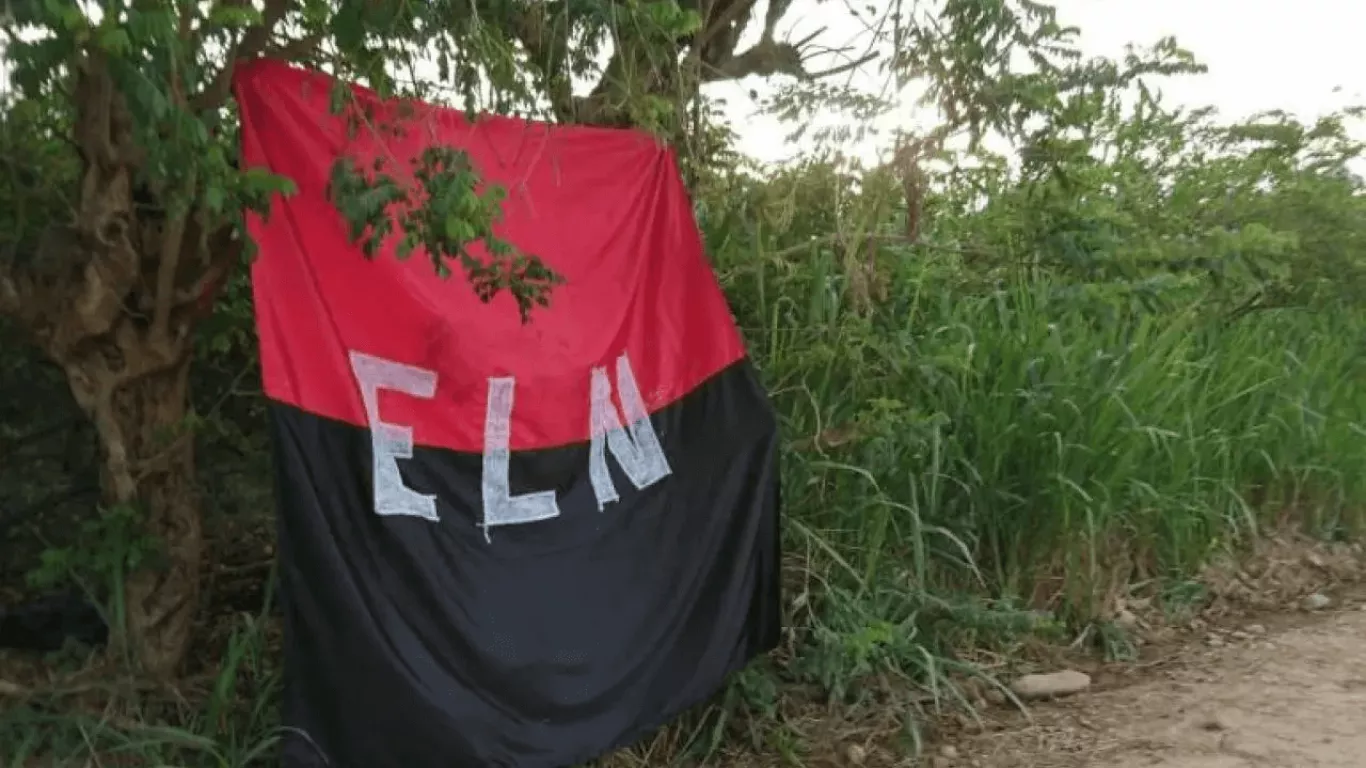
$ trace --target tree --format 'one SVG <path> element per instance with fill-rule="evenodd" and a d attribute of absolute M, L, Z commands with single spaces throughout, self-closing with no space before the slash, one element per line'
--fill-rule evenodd
<path fill-rule="evenodd" d="M 190 640 L 203 548 L 187 384 L 195 322 L 211 309 L 216 290 L 251 254 L 241 226 L 245 210 L 265 210 L 272 195 L 289 192 L 289 180 L 238 166 L 230 79 L 238 62 L 265 56 L 326 70 L 343 79 L 367 83 L 385 95 L 443 100 L 476 111 L 517 112 L 563 121 L 644 127 L 675 140 L 699 120 L 702 84 L 722 79 L 784 75 L 808 89 L 819 80 L 806 66 L 814 37 L 795 43 L 778 40 L 777 28 L 793 1 L 721 0 L 436 0 L 419 4 L 391 0 L 12 0 L 5 57 L 14 89 L 5 106 L 0 154 L 9 171 L 3 189 L 10 219 L 0 263 L 0 314 L 15 321 L 64 372 L 76 401 L 95 425 L 102 451 L 103 509 L 136 513 L 148 538 L 160 544 L 160 558 L 135 565 L 125 587 L 123 639 L 146 673 L 163 677 L 176 671 Z M 388 235 L 395 203 L 420 211 L 401 235 L 423 246 L 440 272 L 455 264 L 486 299 L 506 289 L 527 317 L 559 278 L 537 260 L 516 258 L 495 236 L 496 198 L 467 207 L 477 176 L 456 148 L 432 148 L 420 188 L 339 163 L 333 174 L 336 207 L 367 246 Z M 930 72 L 937 106 L 976 134 L 1005 123 L 1011 103 L 997 82 L 1016 46 L 1042 52 L 1067 36 L 1047 7 L 1025 0 L 949 1 L 931 18 L 903 18 L 893 7 L 877 37 L 894 48 L 882 64 L 887 73 Z M 453 230 L 479 232 L 487 247 L 479 252 L 445 235 Z M 751 26 L 760 32 L 753 46 L 739 46 Z M 871 64 L 867 55 L 826 72 Z M 995 94 L 987 109 L 978 108 L 984 88 Z"/>

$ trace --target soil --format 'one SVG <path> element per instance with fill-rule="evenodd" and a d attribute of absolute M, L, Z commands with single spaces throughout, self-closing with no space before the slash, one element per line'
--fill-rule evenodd
<path fill-rule="evenodd" d="M 1197 619 L 1191 629 L 1144 653 L 1145 660 L 1121 670 L 1096 670 L 1092 689 L 1049 703 L 1033 704 L 1027 716 L 1008 705 L 993 706 L 985 715 L 985 731 L 931 749 L 928 764 L 937 768 L 1249 768 L 1264 766 L 1304 768 L 1358 768 L 1366 764 L 1366 590 L 1358 581 L 1334 594 L 1327 590 L 1294 597 L 1281 592 L 1279 612 L 1269 606 L 1208 621 Z"/>

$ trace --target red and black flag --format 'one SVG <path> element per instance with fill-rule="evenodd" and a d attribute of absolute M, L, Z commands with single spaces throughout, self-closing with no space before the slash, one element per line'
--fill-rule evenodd
<path fill-rule="evenodd" d="M 265 389 L 271 404 L 278 481 L 281 588 L 286 620 L 285 765 L 343 768 L 428 768 L 434 766 L 564 767 L 631 743 L 714 693 L 728 675 L 777 643 L 779 630 L 778 455 L 776 421 L 707 260 L 673 153 L 643 133 L 488 117 L 469 122 L 459 111 L 430 107 L 390 132 L 357 132 L 331 109 L 334 82 L 325 75 L 260 61 L 237 73 L 244 163 L 293 178 L 298 191 L 274 200 L 270 217 L 248 222 L 260 250 L 252 274 Z M 441 280 L 425 255 L 399 260 L 390 241 L 373 260 L 361 255 L 326 190 L 337 157 L 411 159 L 435 145 L 461 147 L 484 179 L 508 190 L 496 232 L 520 251 L 538 256 L 567 280 L 526 325 L 506 292 L 485 305 L 460 275 Z M 374 118 L 398 107 L 354 86 L 348 94 Z"/>

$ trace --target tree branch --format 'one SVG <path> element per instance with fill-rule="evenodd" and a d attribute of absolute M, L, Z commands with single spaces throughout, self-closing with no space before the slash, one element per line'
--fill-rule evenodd
<path fill-rule="evenodd" d="M 803 48 L 823 32 L 822 28 L 798 41 L 780 41 L 776 39 L 777 25 L 790 8 L 792 0 L 771 0 L 766 10 L 763 27 L 759 41 L 749 48 L 737 53 L 737 44 L 743 25 L 731 30 L 730 25 L 739 17 L 747 19 L 756 4 L 753 0 L 731 0 L 708 26 L 698 42 L 703 48 L 701 58 L 705 68 L 701 75 L 703 82 L 740 79 L 753 75 L 768 76 L 783 74 L 802 79 L 811 78 L 805 66 Z M 717 37 L 724 29 L 728 34 Z"/>
<path fill-rule="evenodd" d="M 228 275 L 239 263 L 242 252 L 242 241 L 236 237 L 233 227 L 222 227 L 214 236 L 209 246 L 209 250 L 212 255 L 208 266 L 193 283 L 175 292 L 174 307 L 181 307 L 201 302 L 221 285 Z"/>
<path fill-rule="evenodd" d="M 712 82 L 743 79 L 752 75 L 767 76 L 783 74 L 806 80 L 811 76 L 806 70 L 803 55 L 796 45 L 789 43 L 780 43 L 770 39 L 764 39 L 739 54 L 732 54 L 710 63 L 704 59 L 705 68 L 702 74 L 702 82 Z"/>
<path fill-rule="evenodd" d="M 807 75 L 810 79 L 817 80 L 835 76 L 856 69 L 877 59 L 880 55 L 876 52 L 869 52 L 858 58 L 817 72 L 808 72 Z"/>
<path fill-rule="evenodd" d="M 293 62 L 312 57 L 320 50 L 325 38 L 322 33 L 313 33 L 278 44 L 272 44 L 266 47 L 261 54 L 267 57 Z"/>
<path fill-rule="evenodd" d="M 616 49 L 595 86 L 587 96 L 574 96 L 561 72 L 568 31 L 547 19 L 543 6 L 533 5 L 515 16 L 510 29 L 532 63 L 542 70 L 542 87 L 558 120 L 605 125 L 620 125 L 628 121 L 627 109 L 632 94 L 670 92 L 677 84 L 674 72 L 651 66 L 645 54 L 628 39 L 616 39 Z M 805 80 L 838 75 L 876 59 L 875 53 L 813 74 L 806 66 L 808 44 L 825 30 L 821 29 L 798 40 L 777 41 L 777 26 L 791 6 L 793 0 L 771 0 L 766 8 L 760 40 L 745 50 L 737 52 L 737 41 L 758 6 L 758 0 L 683 0 L 684 8 L 702 13 L 705 21 L 697 35 L 677 41 L 677 54 L 687 53 L 698 69 L 700 84 L 758 76 L 786 75 Z"/>
<path fill-rule="evenodd" d="M 514 16 L 511 27 L 513 35 L 526 51 L 529 62 L 539 70 L 543 80 L 541 84 L 551 104 L 551 108 L 557 119 L 566 122 L 574 119 L 574 100 L 571 82 L 563 76 L 563 64 L 569 41 L 569 20 L 561 25 L 553 25 L 548 21 L 544 4 L 538 4 Z"/>
<path fill-rule="evenodd" d="M 238 42 L 229 52 L 222 67 L 209 85 L 192 99 L 191 106 L 196 113 L 215 110 L 223 106 L 231 94 L 232 77 L 238 62 L 257 57 L 265 51 L 271 39 L 274 29 L 287 13 L 292 0 L 265 0 L 261 24 L 249 28 Z M 230 4 L 245 5 L 247 0 L 225 0 Z"/>
<path fill-rule="evenodd" d="M 151 338 L 159 342 L 166 340 L 169 329 L 169 322 L 175 296 L 175 279 L 184 245 L 186 227 L 189 214 L 188 210 L 181 210 L 173 215 L 166 223 L 162 233 L 160 253 L 158 264 L 152 325 L 150 330 Z M 193 192 L 193 181 L 185 185 Z"/>
<path fill-rule="evenodd" d="M 707 20 L 704 29 L 697 37 L 693 44 L 697 48 L 704 49 L 714 41 L 719 33 L 733 23 L 744 19 L 746 14 L 752 12 L 757 0 L 737 0 L 725 5 L 714 19 Z M 780 6 L 785 5 L 784 0 L 777 0 L 772 4 Z M 712 11 L 709 7 L 708 14 Z"/>

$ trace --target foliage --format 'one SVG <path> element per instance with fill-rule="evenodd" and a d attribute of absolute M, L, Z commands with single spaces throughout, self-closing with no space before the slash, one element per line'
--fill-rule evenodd
<path fill-rule="evenodd" d="M 762 73 L 809 77 L 800 46 L 776 40 L 775 30 L 789 2 L 769 3 L 758 43 L 739 49 L 739 36 L 756 12 L 756 0 L 707 2 L 437 3 L 360 0 L 265 0 L 259 5 L 236 0 L 84 3 L 73 0 L 20 0 L 7 6 L 5 61 L 10 82 L 0 149 L 12 171 L 0 197 L 14 203 L 8 246 L 0 261 L 0 309 L 63 371 L 78 405 L 95 425 L 103 459 L 101 490 L 106 508 L 137 508 L 146 534 L 164 543 L 165 567 L 139 569 L 128 581 L 126 632 L 146 673 L 173 676 L 191 643 L 204 546 L 186 390 L 196 328 L 254 248 L 245 227 L 246 216 L 266 213 L 274 196 L 291 194 L 294 182 L 240 162 L 231 85 L 239 64 L 263 56 L 319 68 L 369 85 L 394 108 L 378 114 L 342 85 L 334 91 L 333 106 L 353 131 L 380 137 L 414 129 L 424 117 L 409 97 L 434 97 L 433 85 L 453 91 L 464 110 L 547 115 L 559 120 L 644 128 L 677 140 L 701 83 Z M 498 235 L 501 190 L 485 186 L 469 155 L 457 146 L 431 146 L 406 169 L 384 160 L 364 168 L 345 152 L 335 162 L 328 191 L 351 236 L 369 256 L 395 238 L 400 259 L 422 249 L 440 276 L 460 271 L 485 303 L 507 291 L 524 323 L 562 281 L 536 254 L 524 253 Z M 597 80 L 589 94 L 575 94 L 572 80 L 588 75 Z"/>
<path fill-rule="evenodd" d="M 1113 619 L 1119 601 L 1145 589 L 1159 601 L 1183 589 L 1212 556 L 1242 546 L 1287 517 L 1316 535 L 1359 537 L 1366 507 L 1366 395 L 1356 384 L 1366 373 L 1366 211 L 1355 110 L 1303 123 L 1277 111 L 1230 123 L 1211 110 L 1174 110 L 1156 95 L 1163 78 L 1199 75 L 1200 65 L 1168 39 L 1114 61 L 1078 57 L 1050 10 L 1031 4 L 946 2 L 933 17 L 902 20 L 896 34 L 917 44 L 894 60 L 930 73 L 926 92 L 944 119 L 931 136 L 905 137 L 891 162 L 867 169 L 817 156 L 785 168 L 759 168 L 736 156 L 689 84 L 649 71 L 665 40 L 698 32 L 670 54 L 721 71 L 777 59 L 721 49 L 735 26 L 689 17 L 687 4 L 542 5 L 481 7 L 478 23 L 439 2 L 430 7 L 459 21 L 435 34 L 407 5 L 298 3 L 261 50 L 333 37 L 300 57 L 414 96 L 392 65 L 416 51 L 452 60 L 449 78 L 472 105 L 644 124 L 685 144 L 698 218 L 733 308 L 783 421 L 789 636 L 782 651 L 745 672 L 710 711 L 677 726 L 672 748 L 732 765 L 757 748 L 795 765 L 824 745 L 792 716 L 812 698 L 822 713 L 905 712 L 906 748 L 914 749 L 923 716 L 971 703 L 972 649 L 1013 656 L 1027 637 L 1099 638 L 1112 649 L 1125 643 Z M 211 640 L 213 684 L 192 696 L 196 709 L 121 690 L 112 698 L 123 719 L 51 715 L 65 694 L 36 690 L 0 722 L 0 758 L 19 764 L 40 747 L 59 759 L 99 748 L 161 764 L 248 766 L 271 748 L 278 674 L 268 596 L 252 592 L 254 603 L 210 606 L 240 624 Z M 226 276 L 215 315 L 200 322 L 194 348 L 200 482 L 210 489 L 210 520 L 226 544 L 268 524 L 269 485 L 259 476 L 266 443 L 257 393 L 243 390 L 257 378 L 248 288 L 240 270 Z M 44 220 L 62 214 L 82 164 L 40 125 L 70 126 L 69 106 L 47 80 L 6 112 L 2 147 L 37 158 L 54 171 L 3 188 L 9 206 L 1 243 L 14 253 L 37 247 Z M 478 273 L 458 248 L 494 231 L 495 205 L 471 199 L 472 178 L 458 156 L 434 150 L 432 182 L 455 191 L 393 231 Z M 102 527 L 62 526 L 56 510 L 41 531 L 48 563 L 97 581 L 123 569 L 123 555 L 85 551 Z M 780 88 L 776 106 L 800 119 L 839 96 L 828 84 L 797 78 Z M 244 45 L 228 10 L 216 6 L 202 22 L 223 48 Z M 255 193 L 198 160 L 197 185 L 218 177 L 227 210 Z M 460 76 L 473 53 L 500 85 L 491 104 Z M 385 183 L 339 171 L 339 207 Z M 614 13 L 638 14 L 655 32 L 622 41 Z M 21 382 L 41 369 L 15 352 L 0 373 Z M 564 94 L 565 80 L 589 71 L 603 77 L 588 95 Z M 216 555 L 225 572 L 253 567 L 261 553 Z M 194 60 L 198 89 L 215 83 L 207 47 Z M 165 146 L 230 147 L 228 133 L 197 144 L 192 131 Z M 374 207 L 351 217 L 361 240 L 374 233 Z M 1010 142 L 1009 156 L 976 139 L 990 128 Z M 404 31 L 382 40 L 355 31 L 382 23 Z M 609 35 L 619 47 L 599 69 L 592 59 Z M 654 753 L 617 756 L 622 766 L 670 759 Z M 34 459 L 33 480 L 64 474 Z M 1007 66 L 1011 46 L 1032 63 L 1025 70 Z M 882 108 L 846 93 L 836 106 Z M 226 109 L 195 118 L 230 127 Z"/>

